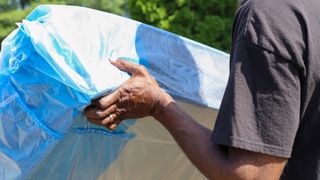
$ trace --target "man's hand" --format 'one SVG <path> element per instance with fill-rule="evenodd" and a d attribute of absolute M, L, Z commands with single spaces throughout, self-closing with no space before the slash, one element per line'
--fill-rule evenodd
<path fill-rule="evenodd" d="M 160 107 L 163 107 L 173 101 L 171 97 L 161 89 L 156 81 L 147 71 L 143 66 L 135 64 L 122 60 L 118 60 L 111 63 L 118 68 L 132 75 L 132 77 L 123 84 L 111 94 L 94 101 L 90 106 L 86 108 L 85 113 L 88 118 L 91 122 L 105 127 L 113 131 L 119 124 L 122 120 L 130 118 L 139 118 L 147 116 L 156 116 Z"/>

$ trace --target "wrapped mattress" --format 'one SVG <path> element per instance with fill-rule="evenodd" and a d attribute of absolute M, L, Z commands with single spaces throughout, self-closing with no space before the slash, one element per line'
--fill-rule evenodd
<path fill-rule="evenodd" d="M 130 77 L 127 73 L 121 71 L 110 64 L 109 59 L 121 58 L 144 65 L 155 78 L 163 89 L 168 92 L 199 122 L 211 128 L 214 123 L 216 112 L 219 108 L 228 77 L 228 54 L 176 35 L 120 16 L 80 7 L 44 5 L 38 7 L 3 41 L 0 56 L 0 179 L 133 179 L 200 179 L 204 178 L 187 159 L 167 131 L 155 121 L 148 118 L 137 121 L 133 119 L 124 121 L 114 132 L 89 123 L 83 115 L 82 111 L 93 99 L 111 92 Z"/>

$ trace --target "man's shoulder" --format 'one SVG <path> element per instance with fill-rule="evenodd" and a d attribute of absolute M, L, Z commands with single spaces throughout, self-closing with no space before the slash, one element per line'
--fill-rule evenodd
<path fill-rule="evenodd" d="M 284 11 L 291 10 L 293 9 L 291 8 L 298 8 L 302 6 L 304 0 L 280 0 L 282 1 L 276 0 L 249 0 L 247 1 L 253 4 L 252 8 L 257 11 L 264 12 L 275 12 L 280 13 Z M 278 11 L 281 10 L 283 11 Z"/>
<path fill-rule="evenodd" d="M 248 13 L 247 21 L 248 25 L 253 24 L 261 26 L 266 25 L 271 28 L 278 28 L 280 29 L 289 25 L 289 23 L 295 23 L 295 21 L 290 21 L 290 19 L 297 19 L 297 14 L 303 15 L 303 11 L 306 11 L 302 4 L 299 0 L 280 0 L 282 1 L 276 0 L 249 0 L 244 4 L 242 5 L 240 9 L 245 9 L 246 13 Z"/>
<path fill-rule="evenodd" d="M 304 0 L 298 1 L 300 0 L 247 0 L 241 6 L 238 13 L 238 23 L 235 30 L 236 34 L 235 40 L 239 40 L 244 39 L 279 55 L 286 59 L 295 59 L 297 55 L 298 50 L 300 55 L 305 47 L 302 47 L 305 43 L 303 38 L 306 30 L 305 23 L 303 22 L 306 18 L 306 8 L 303 4 Z M 297 42 L 302 45 L 301 47 L 297 47 Z M 299 48 L 297 51 L 292 50 Z"/>
<path fill-rule="evenodd" d="M 282 26 L 288 25 L 288 23 L 291 23 L 290 19 L 294 19 L 303 17 L 304 19 L 308 18 L 309 14 L 316 11 L 319 15 L 320 13 L 319 8 L 320 4 L 320 0 L 263 0 L 247 0 L 247 2 L 250 6 L 250 16 L 262 19 L 265 19 L 272 22 L 273 23 L 281 23 Z"/>

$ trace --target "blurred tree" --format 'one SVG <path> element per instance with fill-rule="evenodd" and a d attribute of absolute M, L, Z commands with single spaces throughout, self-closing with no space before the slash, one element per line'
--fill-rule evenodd
<path fill-rule="evenodd" d="M 0 0 L 0 43 L 2 42 L 4 38 L 10 34 L 17 27 L 16 23 L 21 21 L 38 5 L 44 3 L 58 4 L 62 4 L 65 2 L 62 0 L 49 0 L 35 1 L 25 0 L 22 2 L 22 0 L 16 1 L 18 0 Z M 24 3 L 24 5 L 20 4 L 20 3 Z M 24 7 L 25 9 L 21 8 Z"/>
<path fill-rule="evenodd" d="M 125 11 L 124 12 L 126 1 L 128 0 L 66 0 L 66 4 L 73 5 L 83 6 L 99 10 L 109 12 L 120 15 L 124 15 Z"/>
<path fill-rule="evenodd" d="M 76 5 L 88 7 L 104 11 L 106 11 L 120 15 L 124 15 L 125 13 L 124 9 L 125 9 L 126 0 L 0 0 L 0 44 L 5 37 L 9 35 L 16 27 L 17 29 L 16 23 L 22 21 L 37 5 L 42 4 L 61 4 Z"/>
<path fill-rule="evenodd" d="M 0 12 L 7 11 L 12 9 L 16 9 L 18 7 L 19 3 L 15 0 L 0 0 Z"/>
<path fill-rule="evenodd" d="M 14 23 L 19 22 L 30 13 L 30 11 L 40 4 L 63 4 L 84 6 L 121 15 L 125 15 L 126 11 L 129 11 L 131 17 L 137 20 L 178 34 L 222 50 L 227 51 L 229 50 L 231 34 L 231 28 L 233 19 L 236 9 L 238 0 L 0 0 L 0 42 L 12 31 L 17 27 Z"/>
<path fill-rule="evenodd" d="M 30 4 L 30 0 L 19 0 L 21 8 L 24 9 L 26 6 Z"/>
<path fill-rule="evenodd" d="M 129 11 L 132 18 L 137 20 L 178 34 L 225 51 L 229 51 L 230 46 L 232 23 L 237 8 L 238 0 L 129 0 Z"/>
<path fill-rule="evenodd" d="M 23 9 L 27 7 L 27 5 L 30 5 L 31 1 L 32 0 L 0 0 L 0 12 L 6 11 L 14 9 L 18 9 L 19 8 Z"/>

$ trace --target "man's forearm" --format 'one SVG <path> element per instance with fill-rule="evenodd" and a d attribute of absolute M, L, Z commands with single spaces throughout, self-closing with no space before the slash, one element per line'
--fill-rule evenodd
<path fill-rule="evenodd" d="M 162 107 L 155 118 L 170 132 L 182 149 L 186 154 L 195 166 L 206 176 L 211 179 L 221 179 L 219 178 L 227 179 L 226 174 L 224 171 L 225 168 L 226 154 L 220 149 L 221 147 L 211 142 L 210 138 L 211 134 L 211 131 L 199 124 L 180 108 L 174 101 L 165 106 L 167 107 Z"/>
<path fill-rule="evenodd" d="M 178 106 L 171 98 L 166 98 L 165 103 L 161 104 L 154 117 L 169 131 L 185 153 L 192 162 L 204 175 L 210 179 L 221 179 L 225 180 L 232 179 L 232 180 L 239 179 L 279 179 L 281 173 L 286 161 L 286 159 L 279 158 L 259 153 L 252 152 L 234 148 L 220 146 L 211 141 L 211 131 L 198 123 Z"/>

